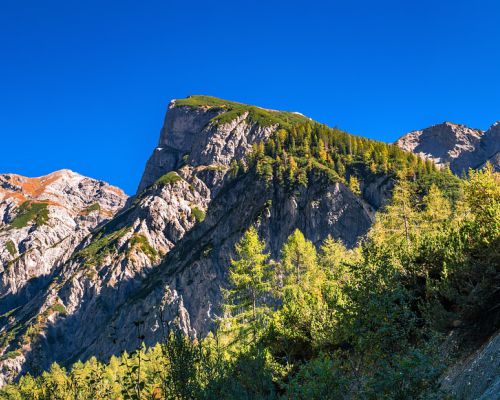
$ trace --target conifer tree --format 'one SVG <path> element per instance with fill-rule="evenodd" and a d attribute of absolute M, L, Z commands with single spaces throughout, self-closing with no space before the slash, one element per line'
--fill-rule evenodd
<path fill-rule="evenodd" d="M 451 207 L 450 203 L 436 185 L 432 184 L 427 195 L 423 199 L 424 210 L 422 214 L 421 228 L 425 231 L 431 233 L 442 226 L 442 224 L 450 218 L 451 212 Z"/>
<path fill-rule="evenodd" d="M 382 244 L 388 248 L 390 248 L 393 253 L 401 250 L 401 245 L 408 250 L 409 250 L 416 235 L 417 215 L 414 203 L 415 195 L 414 190 L 408 181 L 400 173 L 400 178 L 393 190 L 393 195 L 391 203 L 386 207 L 384 211 L 379 213 L 376 221 L 368 236 L 376 243 Z"/>
<path fill-rule="evenodd" d="M 271 287 L 269 276 L 267 260 L 269 255 L 264 252 L 265 244 L 259 237 L 255 227 L 250 227 L 245 233 L 236 247 L 237 258 L 231 261 L 231 266 L 229 272 L 229 281 L 231 286 L 225 293 L 225 310 L 227 314 L 221 325 L 223 333 L 227 333 L 243 344 L 256 344 L 259 333 L 264 326 L 268 310 L 264 300 L 269 294 Z"/>
<path fill-rule="evenodd" d="M 360 185 L 359 181 L 357 177 L 353 175 L 352 174 L 349 178 L 349 181 L 348 186 L 351 191 L 352 192 L 357 195 L 359 195 L 361 194 Z"/>
<path fill-rule="evenodd" d="M 301 287 L 307 287 L 318 271 L 317 266 L 317 255 L 315 247 L 310 241 L 306 240 L 304 236 L 300 230 L 296 229 L 288 238 L 282 249 L 283 282 L 285 287 L 293 285 Z"/>

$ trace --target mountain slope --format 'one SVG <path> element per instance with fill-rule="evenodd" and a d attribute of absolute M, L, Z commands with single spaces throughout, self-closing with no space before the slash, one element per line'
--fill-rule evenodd
<path fill-rule="evenodd" d="M 82 241 L 69 260 L 60 266 L 51 282 L 25 305 L 11 311 L 0 320 L 0 334 L 3 356 L 3 380 L 27 371 L 38 372 L 47 368 L 53 361 L 69 363 L 95 355 L 102 359 L 137 346 L 136 322 L 141 321 L 146 343 L 152 344 L 161 339 L 160 325 L 163 320 L 174 323 L 193 336 L 203 336 L 212 328 L 213 317 L 220 312 L 221 288 L 225 286 L 228 264 L 234 253 L 234 245 L 249 226 L 256 225 L 263 236 L 269 238 L 267 245 L 273 258 L 279 258 L 279 250 L 290 233 L 297 227 L 317 245 L 330 235 L 352 247 L 371 225 L 375 211 L 390 197 L 396 171 L 407 170 L 412 176 L 433 171 L 433 166 L 396 147 L 349 135 L 313 122 L 301 115 L 265 109 L 203 96 L 196 96 L 170 103 L 158 146 L 148 162 L 136 197 L 130 200 L 126 209 Z"/>
<path fill-rule="evenodd" d="M 470 168 L 479 168 L 489 161 L 496 170 L 500 170 L 499 158 L 500 146 L 500 122 L 495 123 L 486 131 L 471 128 L 449 122 L 445 122 L 424 129 L 410 132 L 398 139 L 395 144 L 405 150 L 410 151 L 426 159 L 430 159 L 438 165 L 449 164 L 450 168 L 454 173 L 459 175 Z"/>
<path fill-rule="evenodd" d="M 28 300 L 57 267 L 66 261 L 83 238 L 94 228 L 114 215 L 125 203 L 127 196 L 119 189 L 100 181 L 85 177 L 68 170 L 61 170 L 39 178 L 29 178 L 13 174 L 0 174 L 0 261 L 2 268 L 0 272 L 0 314 Z"/>

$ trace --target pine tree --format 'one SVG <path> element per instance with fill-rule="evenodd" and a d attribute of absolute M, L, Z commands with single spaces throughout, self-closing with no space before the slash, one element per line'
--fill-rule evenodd
<path fill-rule="evenodd" d="M 432 184 L 427 195 L 423 199 L 424 210 L 422 214 L 421 228 L 425 231 L 431 233 L 435 231 L 441 227 L 445 221 L 449 220 L 451 213 L 451 207 L 450 203 L 436 185 Z"/>
<path fill-rule="evenodd" d="M 320 160 L 324 162 L 327 161 L 327 150 L 326 152 L 324 141 L 320 138 L 318 142 L 318 156 Z"/>
<path fill-rule="evenodd" d="M 408 181 L 400 173 L 400 178 L 394 188 L 392 202 L 386 207 L 384 211 L 379 213 L 375 223 L 370 232 L 369 236 L 375 243 L 382 244 L 388 248 L 390 248 L 393 253 L 401 250 L 401 244 L 407 250 L 411 249 L 412 243 L 416 236 L 417 220 L 417 215 L 414 203 L 415 195 L 414 190 Z"/>

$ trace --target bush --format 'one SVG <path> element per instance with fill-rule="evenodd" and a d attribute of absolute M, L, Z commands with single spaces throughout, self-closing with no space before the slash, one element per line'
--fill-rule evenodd
<path fill-rule="evenodd" d="M 11 256 L 15 256 L 17 253 L 17 249 L 15 244 L 12 240 L 8 240 L 6 243 L 6 247 L 8 251 L 11 255 Z"/>
<path fill-rule="evenodd" d="M 162 186 L 169 185 L 173 185 L 177 182 L 178 182 L 183 179 L 176 173 L 177 172 L 171 171 L 164 175 L 159 178 L 155 183 L 155 185 Z"/>
<path fill-rule="evenodd" d="M 195 206 L 191 208 L 192 214 L 197 222 L 199 223 L 204 221 L 205 217 L 205 212 L 196 206 Z"/>

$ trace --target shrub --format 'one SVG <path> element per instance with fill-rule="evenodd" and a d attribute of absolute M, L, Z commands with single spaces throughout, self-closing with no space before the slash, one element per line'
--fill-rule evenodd
<path fill-rule="evenodd" d="M 11 256 L 15 256 L 17 253 L 17 251 L 16 246 L 12 240 L 10 240 L 6 242 L 6 247 L 8 251 L 11 255 Z"/>
<path fill-rule="evenodd" d="M 182 179 L 175 171 L 170 171 L 159 178 L 155 183 L 155 185 L 161 186 L 170 185 L 174 185 L 174 184 Z"/>
<path fill-rule="evenodd" d="M 197 222 L 199 223 L 204 221 L 205 217 L 205 212 L 196 206 L 195 206 L 191 208 L 192 214 Z"/>

